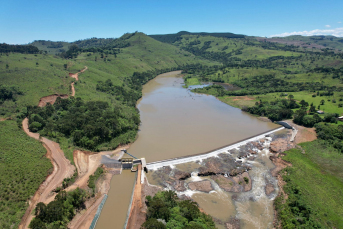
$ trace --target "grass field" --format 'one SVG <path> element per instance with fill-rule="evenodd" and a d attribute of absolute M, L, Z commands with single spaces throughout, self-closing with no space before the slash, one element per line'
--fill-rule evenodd
<path fill-rule="evenodd" d="M 300 144 L 306 153 L 302 154 L 300 149 L 293 149 L 285 152 L 286 154 L 283 159 L 292 163 L 292 167 L 285 169 L 286 173 L 283 177 L 287 183 L 284 188 L 285 192 L 289 195 L 289 199 L 282 206 L 277 199 L 276 201 L 279 211 L 279 215 L 282 220 L 284 228 L 299 228 L 290 226 L 296 224 L 298 215 L 292 208 L 297 201 L 301 206 L 305 206 L 310 209 L 311 220 L 319 223 L 326 228 L 343 228 L 343 201 L 342 197 L 343 193 L 343 179 L 341 165 L 343 161 L 343 155 L 338 152 L 334 149 L 330 147 L 324 146 L 317 141 Z"/>
<path fill-rule="evenodd" d="M 185 87 L 187 88 L 189 86 L 196 85 L 200 85 L 200 80 L 199 82 L 198 78 L 187 78 L 185 81 Z"/>
<path fill-rule="evenodd" d="M 256 102 L 261 100 L 270 102 L 279 99 L 288 98 L 288 96 L 279 96 L 282 94 L 293 95 L 295 100 L 299 101 L 304 100 L 310 104 L 313 103 L 317 109 L 319 104 L 320 106 L 320 110 L 324 111 L 326 113 L 338 113 L 339 115 L 343 115 L 343 107 L 339 107 L 339 104 L 343 104 L 343 101 L 339 101 L 339 99 L 343 98 L 343 92 L 335 92 L 333 96 L 320 96 L 312 97 L 312 95 L 317 93 L 315 93 L 304 91 L 299 92 L 295 92 L 273 93 L 269 93 L 265 95 L 243 96 L 227 96 L 219 97 L 220 100 L 232 106 L 240 108 L 244 106 L 253 106 Z M 325 100 L 324 105 L 320 105 L 322 100 Z M 333 103 L 333 99 L 335 99 L 337 103 Z"/>
<path fill-rule="evenodd" d="M 0 57 L 0 83 L 7 86 L 14 86 L 24 93 L 24 95 L 18 97 L 16 103 L 5 101 L 5 103 L 0 106 L 0 116 L 10 116 L 15 113 L 17 108 L 21 108 L 30 105 L 38 105 L 39 99 L 42 97 L 57 93 L 60 94 L 70 94 L 70 84 L 73 80 L 68 76 L 69 71 L 64 68 L 64 64 L 68 64 L 68 61 L 50 55 L 38 54 L 35 55 L 31 54 L 16 54 L 2 55 Z M 69 65 L 77 65 L 76 63 L 70 61 Z M 81 68 L 84 66 L 78 65 L 77 68 Z M 6 65 L 10 66 L 6 69 Z"/>
<path fill-rule="evenodd" d="M 45 158 L 46 150 L 41 144 L 41 143 L 27 136 L 22 130 L 18 128 L 16 122 L 7 120 L 8 121 L 0 121 L 0 189 L 0 228 L 6 229 L 17 228 L 20 221 L 28 206 L 27 201 L 35 193 L 39 186 L 45 179 L 48 174 L 50 169 L 52 169 L 52 165 L 49 159 Z"/>

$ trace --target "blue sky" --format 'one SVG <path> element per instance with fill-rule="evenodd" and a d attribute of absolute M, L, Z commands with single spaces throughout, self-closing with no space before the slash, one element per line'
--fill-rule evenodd
<path fill-rule="evenodd" d="M 296 34 L 308 35 L 323 34 L 332 34 L 338 36 L 343 36 L 343 7 L 343 1 L 333 0 L 320 1 L 316 0 L 291 0 L 285 1 L 275 0 L 271 1 L 257 0 L 214 0 L 210 1 L 200 0 L 195 1 L 185 0 L 180 1 L 146 0 L 107 1 L 101 0 L 95 1 L 63 0 L 57 1 L 29 0 L 3 0 L 0 9 L 0 41 L 12 44 L 22 44 L 38 40 L 72 41 L 94 37 L 106 38 L 111 37 L 118 37 L 127 32 L 139 31 L 148 34 L 156 34 L 175 33 L 183 30 L 193 32 L 231 32 L 240 34 L 270 37 L 274 35 L 282 36 Z"/>

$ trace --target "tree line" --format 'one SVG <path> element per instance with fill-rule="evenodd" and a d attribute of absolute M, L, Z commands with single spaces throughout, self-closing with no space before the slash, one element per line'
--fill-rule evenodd
<path fill-rule="evenodd" d="M 31 54 L 35 54 L 39 53 L 39 49 L 36 47 L 32 45 L 10 45 L 5 43 L 1 43 L 3 44 L 0 44 L 0 53 L 14 53 Z"/>

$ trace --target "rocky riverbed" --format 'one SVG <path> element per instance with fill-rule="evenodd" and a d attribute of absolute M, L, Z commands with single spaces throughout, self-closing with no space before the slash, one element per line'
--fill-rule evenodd
<path fill-rule="evenodd" d="M 197 202 L 202 209 L 207 213 L 213 216 L 219 228 L 272 228 L 274 215 L 273 212 L 273 200 L 277 195 L 279 190 L 277 180 L 275 176 L 274 170 L 277 169 L 272 162 L 275 154 L 294 147 L 293 143 L 289 141 L 290 137 L 290 131 L 284 130 L 270 135 L 257 141 L 250 142 L 238 148 L 222 153 L 217 156 L 190 163 L 173 166 L 166 166 L 153 171 L 149 171 L 147 177 L 150 184 L 156 185 L 162 188 L 176 191 L 178 195 L 186 198 L 190 198 Z"/>

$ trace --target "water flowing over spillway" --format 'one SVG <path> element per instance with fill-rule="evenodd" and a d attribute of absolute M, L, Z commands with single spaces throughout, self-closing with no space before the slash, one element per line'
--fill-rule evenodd
<path fill-rule="evenodd" d="M 223 103 L 212 96 L 195 94 L 183 87 L 183 78 L 177 75 L 181 72 L 171 72 L 159 76 L 147 83 L 143 88 L 143 97 L 137 104 L 142 122 L 137 139 L 127 151 L 138 158 L 145 157 L 148 163 L 158 161 L 208 152 L 213 150 L 274 129 L 281 126 L 272 123 L 264 122 L 235 108 Z M 238 209 L 250 208 L 245 201 L 241 201 L 242 205 L 238 205 L 240 198 L 250 199 L 247 192 L 236 195 L 222 190 L 212 179 L 207 177 L 214 189 L 208 193 L 190 190 L 180 191 L 179 194 L 189 194 L 207 213 L 211 214 L 210 209 L 214 210 L 213 216 L 224 222 L 228 219 L 238 217 L 239 213 Z M 132 193 L 132 184 L 128 184 L 126 188 L 118 188 L 119 184 L 113 179 L 111 183 L 111 187 L 108 198 L 100 217 L 96 228 L 122 228 L 126 219 L 118 216 L 126 214 L 128 206 L 115 207 L 111 199 L 119 197 L 121 192 Z M 189 163 L 172 165 L 171 171 L 176 168 L 181 168 L 195 172 L 184 182 L 189 183 L 189 179 L 204 180 L 207 176 L 197 176 L 196 171 L 200 165 L 196 163 Z M 237 170 L 242 171 L 250 167 L 249 174 L 261 162 L 258 155 L 253 163 L 245 163 L 247 167 L 242 167 Z M 262 182 L 258 181 L 257 177 L 252 176 L 252 187 L 264 186 Z M 153 184 L 158 183 L 152 178 L 153 172 L 147 174 L 149 183 Z M 250 204 L 252 208 L 260 208 L 255 202 Z M 228 157 L 232 154 L 227 154 L 224 159 L 232 160 Z M 242 212 L 241 219 L 246 217 Z M 261 155 L 261 161 L 265 157 Z M 209 159 L 203 159 L 204 163 Z M 232 202 L 232 198 L 238 200 Z M 208 185 L 207 181 L 203 183 Z M 257 189 L 253 187 L 252 191 Z"/>

